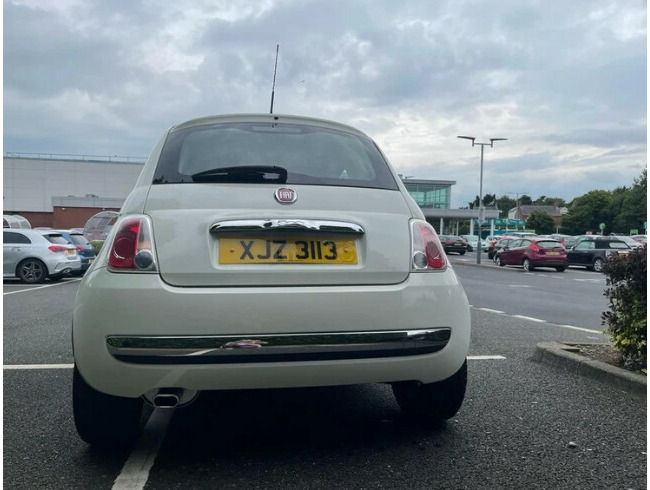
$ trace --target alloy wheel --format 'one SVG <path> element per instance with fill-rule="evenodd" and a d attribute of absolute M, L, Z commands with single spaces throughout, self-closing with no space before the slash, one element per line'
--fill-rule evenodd
<path fill-rule="evenodd" d="M 19 265 L 18 276 L 23 282 L 30 283 L 37 283 L 42 282 L 45 278 L 45 272 L 44 265 L 40 261 L 34 260 L 28 260 Z"/>

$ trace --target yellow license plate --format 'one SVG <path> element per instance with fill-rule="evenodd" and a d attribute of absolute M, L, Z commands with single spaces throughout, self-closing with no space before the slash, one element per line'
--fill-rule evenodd
<path fill-rule="evenodd" d="M 285 237 L 287 238 L 221 238 L 218 243 L 218 259 L 220 264 L 257 264 L 280 263 L 333 264 L 352 265 L 357 264 L 356 240 L 339 239 L 314 239 Z"/>
<path fill-rule="evenodd" d="M 66 256 L 72 256 L 76 254 L 76 251 L 72 250 L 66 250 L 65 253 Z"/>
<path fill-rule="evenodd" d="M 546 255 L 550 255 L 552 256 L 559 255 L 559 252 L 551 251 L 547 252 L 546 251 Z"/>

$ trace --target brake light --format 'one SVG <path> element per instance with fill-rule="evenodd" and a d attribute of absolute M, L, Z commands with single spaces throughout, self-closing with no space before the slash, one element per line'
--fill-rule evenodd
<path fill-rule="evenodd" d="M 435 231 L 431 225 L 425 221 L 419 220 L 414 220 L 411 222 L 412 252 L 411 271 L 418 272 L 436 270 L 442 270 L 446 268 L 447 263 L 443 248 Z"/>
<path fill-rule="evenodd" d="M 85 249 L 85 247 L 83 246 L 76 246 L 77 250 L 80 251 L 84 251 Z"/>
<path fill-rule="evenodd" d="M 540 252 L 540 248 L 539 247 L 536 243 L 532 243 L 530 247 L 531 250 L 537 253 Z"/>
<path fill-rule="evenodd" d="M 153 239 L 150 220 L 147 216 L 141 215 L 125 218 L 115 226 L 119 226 L 118 227 L 113 239 L 109 254 L 108 265 L 110 269 L 122 271 L 130 271 L 134 272 L 143 271 L 149 272 L 157 270 L 153 246 Z"/>
<path fill-rule="evenodd" d="M 49 250 L 55 253 L 65 253 L 68 249 L 69 248 L 59 245 L 52 245 L 48 247 Z"/>

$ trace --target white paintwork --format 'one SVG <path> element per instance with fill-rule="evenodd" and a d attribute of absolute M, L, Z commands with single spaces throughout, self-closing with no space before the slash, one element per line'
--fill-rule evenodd
<path fill-rule="evenodd" d="M 442 271 L 410 273 L 410 219 L 425 218 L 391 167 L 398 191 L 320 186 L 294 186 L 299 192 L 297 203 L 284 207 L 273 200 L 274 185 L 169 184 L 150 186 L 164 138 L 155 147 L 122 211 L 122 216 L 141 213 L 151 216 L 160 274 L 112 273 L 106 267 L 107 256 L 117 224 L 79 287 L 74 311 L 73 338 L 75 361 L 85 380 L 98 391 L 120 396 L 135 397 L 156 388 L 172 387 L 200 390 L 317 386 L 413 380 L 429 383 L 448 378 L 460 368 L 469 353 L 470 317 L 467 297 L 451 266 Z M 111 356 L 106 347 L 107 335 L 240 335 L 424 329 L 433 327 L 451 327 L 451 338 L 446 348 L 433 354 L 370 359 L 234 364 L 155 365 L 122 363 Z M 216 246 L 208 228 L 218 220 L 282 217 L 339 220 L 360 224 L 367 232 L 359 239 L 360 265 L 349 270 L 316 266 L 279 264 L 245 269 L 232 266 L 229 272 L 215 266 Z M 345 126 L 319 120 L 282 116 L 284 122 L 320 125 L 355 134 L 361 134 Z M 183 127 L 218 121 L 249 120 L 270 121 L 268 115 L 231 116 L 186 122 Z"/>

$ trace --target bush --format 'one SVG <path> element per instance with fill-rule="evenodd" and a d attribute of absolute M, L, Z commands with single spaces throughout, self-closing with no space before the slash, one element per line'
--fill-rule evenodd
<path fill-rule="evenodd" d="M 104 242 L 103 240 L 91 240 L 90 243 L 95 253 L 95 255 L 98 255 L 101 250 L 102 246 L 103 246 Z"/>
<path fill-rule="evenodd" d="M 629 255 L 612 255 L 606 262 L 603 271 L 606 275 L 607 287 L 604 294 L 609 300 L 610 310 L 602 314 L 603 323 L 606 327 L 605 332 L 609 335 L 614 347 L 620 351 L 623 356 L 626 368 L 636 370 L 646 370 L 647 362 L 647 246 L 633 250 Z"/>

